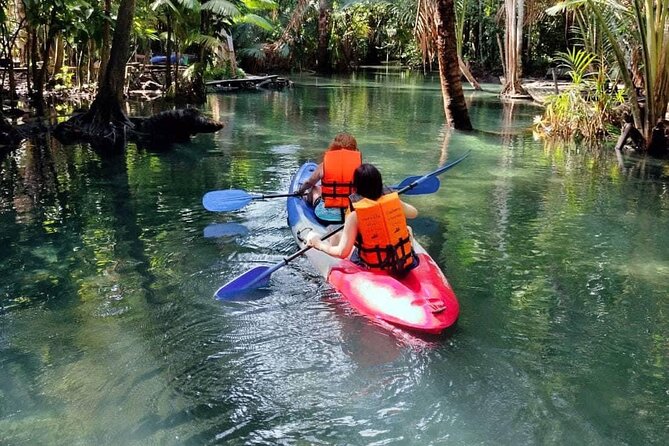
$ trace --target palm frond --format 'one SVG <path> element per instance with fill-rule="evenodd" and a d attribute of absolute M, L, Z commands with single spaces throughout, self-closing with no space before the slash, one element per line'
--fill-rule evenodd
<path fill-rule="evenodd" d="M 231 2 L 227 0 L 210 0 L 202 5 L 202 10 L 207 10 L 219 15 L 230 17 L 235 17 L 240 15 L 239 9 Z"/>
<path fill-rule="evenodd" d="M 266 55 L 265 51 L 259 46 L 252 46 L 247 48 L 246 48 L 239 51 L 238 54 L 242 56 L 252 58 L 261 61 L 265 59 Z"/>
<path fill-rule="evenodd" d="M 251 11 L 267 11 L 276 10 L 279 6 L 277 2 L 273 0 L 243 0 L 243 3 L 246 8 Z"/>
<path fill-rule="evenodd" d="M 155 11 L 164 8 L 174 11 L 177 11 L 177 7 L 176 3 L 171 0 L 154 0 L 150 5 L 151 9 Z"/>
<path fill-rule="evenodd" d="M 197 44 L 202 46 L 207 49 L 212 50 L 220 47 L 224 44 L 219 39 L 215 37 L 210 35 L 200 34 L 196 34 L 192 36 L 188 36 L 185 43 L 188 44 Z"/>
<path fill-rule="evenodd" d="M 273 31 L 274 27 L 268 20 L 262 17 L 255 14 L 247 14 L 240 17 L 235 18 L 235 23 L 242 23 L 254 25 L 258 27 L 267 31 Z"/>

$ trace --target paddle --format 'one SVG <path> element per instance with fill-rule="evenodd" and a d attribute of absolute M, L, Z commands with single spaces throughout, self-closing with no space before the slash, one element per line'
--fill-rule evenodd
<path fill-rule="evenodd" d="M 267 284 L 272 273 L 273 273 L 312 248 L 313 247 L 307 245 L 295 253 L 272 266 L 260 266 L 252 269 L 223 285 L 216 291 L 215 296 L 218 299 L 223 299 L 237 293 L 254 288 L 261 287 Z M 419 178 L 401 188 L 397 194 L 404 194 L 411 190 L 416 188 L 421 184 L 455 166 L 468 157 L 471 152 L 470 150 L 461 157 L 443 166 L 438 169 Z M 340 225 L 339 227 L 323 236 L 320 240 L 326 240 L 342 230 L 345 225 Z"/>
<path fill-rule="evenodd" d="M 235 189 L 219 190 L 207 192 L 203 197 L 202 202 L 205 209 L 215 212 L 221 212 L 232 211 L 240 209 L 248 204 L 253 200 L 260 200 L 264 199 L 300 196 L 301 194 L 296 193 L 290 194 L 271 194 L 267 195 L 257 194 L 250 194 L 243 190 Z M 409 195 L 415 195 L 430 194 L 436 192 L 440 186 L 439 178 L 431 177 L 419 186 L 407 193 Z M 402 189 L 422 177 L 416 176 L 406 177 L 401 183 L 390 187 L 396 190 Z"/>
<path fill-rule="evenodd" d="M 434 193 L 438 191 L 440 187 L 440 181 L 438 177 L 434 176 L 435 177 L 430 177 L 423 182 L 410 189 L 405 192 L 408 195 L 422 195 Z M 406 178 L 401 182 L 398 185 L 390 186 L 391 189 L 398 191 L 410 185 L 423 177 L 419 176 L 411 176 Z"/>
<path fill-rule="evenodd" d="M 253 200 L 299 196 L 302 195 L 298 193 L 288 194 L 280 194 L 258 195 L 250 194 L 243 190 L 233 189 L 228 190 L 220 190 L 207 192 L 203 197 L 202 202 L 206 210 L 220 212 L 238 210 L 245 206 Z"/>

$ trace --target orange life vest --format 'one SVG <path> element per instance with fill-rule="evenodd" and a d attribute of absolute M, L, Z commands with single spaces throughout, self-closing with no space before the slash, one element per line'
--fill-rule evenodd
<path fill-rule="evenodd" d="M 385 270 L 393 272 L 404 272 L 413 265 L 414 259 L 410 236 L 402 206 L 397 192 L 391 192 L 374 201 L 354 194 L 351 198 L 353 208 L 356 212 L 358 223 L 358 237 L 356 241 L 359 257 L 369 268 Z"/>
<path fill-rule="evenodd" d="M 354 172 L 362 163 L 360 152 L 352 150 L 333 150 L 325 153 L 323 164 L 323 176 L 321 180 L 321 194 L 326 208 L 349 208 L 349 197 L 353 192 L 353 176 Z"/>

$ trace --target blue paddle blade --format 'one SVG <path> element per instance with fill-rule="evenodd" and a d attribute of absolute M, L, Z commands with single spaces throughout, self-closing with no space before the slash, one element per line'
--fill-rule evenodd
<path fill-rule="evenodd" d="M 231 211 L 240 209 L 248 204 L 254 197 L 243 190 L 231 189 L 229 190 L 220 190 L 207 192 L 203 197 L 202 201 L 204 208 L 210 211 L 219 212 Z"/>
<path fill-rule="evenodd" d="M 229 236 L 245 235 L 249 233 L 249 229 L 245 226 L 241 224 L 232 222 L 230 223 L 217 223 L 211 224 L 205 227 L 203 232 L 204 238 L 215 238 Z"/>
<path fill-rule="evenodd" d="M 422 182 L 417 185 L 413 188 L 405 192 L 406 195 L 421 195 L 434 193 L 438 191 L 440 187 L 440 181 L 438 177 L 434 176 L 426 179 Z M 400 184 L 392 186 L 391 185 L 392 189 L 399 190 L 405 187 L 410 185 L 414 182 L 424 177 L 421 176 L 412 176 L 405 178 Z"/>
<path fill-rule="evenodd" d="M 219 288 L 215 293 L 215 297 L 220 300 L 232 297 L 233 296 L 238 293 L 267 285 L 271 274 L 267 274 L 271 267 L 265 266 L 260 266 L 250 270 L 227 283 Z"/>

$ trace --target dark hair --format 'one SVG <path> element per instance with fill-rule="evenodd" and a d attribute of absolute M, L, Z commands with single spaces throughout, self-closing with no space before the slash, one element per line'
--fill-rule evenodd
<path fill-rule="evenodd" d="M 363 197 L 373 200 L 376 200 L 382 196 L 383 192 L 383 183 L 381 174 L 375 166 L 366 163 L 361 165 L 354 171 L 353 184 L 357 193 Z"/>

